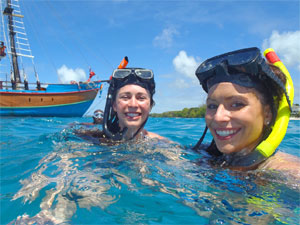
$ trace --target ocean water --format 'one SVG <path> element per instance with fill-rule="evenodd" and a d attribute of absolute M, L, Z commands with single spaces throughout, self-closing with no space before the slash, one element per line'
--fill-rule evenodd
<path fill-rule="evenodd" d="M 98 145 L 76 136 L 75 130 L 80 128 L 80 122 L 90 122 L 92 118 L 1 118 L 0 122 L 1 156 L 0 163 L 1 182 L 0 186 L 1 202 L 1 224 L 299 224 L 300 204 L 299 181 L 273 171 L 237 172 L 212 167 L 200 162 L 204 155 L 192 151 L 191 147 L 197 142 L 204 128 L 204 119 L 164 118 L 149 118 L 146 128 L 172 140 L 174 144 L 157 141 L 146 141 L 138 143 L 129 143 L 116 146 Z M 290 121 L 286 136 L 279 147 L 283 151 L 299 156 L 300 136 L 300 121 Z M 204 141 L 208 142 L 212 139 L 209 133 Z"/>

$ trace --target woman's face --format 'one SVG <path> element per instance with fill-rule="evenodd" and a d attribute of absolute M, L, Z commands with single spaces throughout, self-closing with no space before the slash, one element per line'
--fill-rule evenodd
<path fill-rule="evenodd" d="M 116 96 L 116 99 L 113 105 L 113 110 L 117 113 L 119 120 L 119 125 L 122 130 L 125 127 L 127 127 L 129 132 L 126 133 L 134 132 L 134 133 L 138 130 L 148 117 L 151 110 L 151 106 L 150 101 L 151 97 L 149 92 L 145 89 L 137 85 L 129 84 L 119 89 Z"/>
<path fill-rule="evenodd" d="M 214 85 L 209 90 L 207 100 L 207 109 L 205 117 L 206 123 L 213 136 L 218 149 L 225 154 L 240 152 L 247 153 L 251 152 L 257 145 L 261 141 L 263 128 L 266 125 L 271 121 L 272 114 L 269 106 L 263 106 L 259 93 L 252 88 L 248 88 L 228 82 L 223 82 Z"/>

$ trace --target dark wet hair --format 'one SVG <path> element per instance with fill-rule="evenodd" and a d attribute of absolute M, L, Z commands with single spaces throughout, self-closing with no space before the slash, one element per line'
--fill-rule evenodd
<path fill-rule="evenodd" d="M 266 78 L 262 80 L 263 85 L 260 85 L 254 88 L 262 97 L 261 100 L 263 105 L 269 105 L 272 112 L 272 120 L 269 126 L 270 128 L 274 125 L 278 110 L 279 103 L 282 98 L 283 94 L 283 91 L 272 79 L 268 78 L 270 79 L 263 77 Z M 286 82 L 286 77 L 284 73 L 277 67 L 269 63 L 267 63 L 270 68 L 274 74 L 278 77 L 283 84 L 287 83 Z"/>

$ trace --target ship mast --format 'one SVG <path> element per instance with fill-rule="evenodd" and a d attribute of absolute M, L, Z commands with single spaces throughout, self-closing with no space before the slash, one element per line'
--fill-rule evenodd
<path fill-rule="evenodd" d="M 4 10 L 3 14 L 8 16 L 8 20 L 9 34 L 11 50 L 12 60 L 13 68 L 14 82 L 13 87 L 15 90 L 17 82 L 18 83 L 21 83 L 20 71 L 19 70 L 17 55 L 15 41 L 15 34 L 13 26 L 13 16 L 22 16 L 20 15 L 13 15 L 13 10 L 14 10 L 11 6 L 11 0 L 7 0 L 7 6 Z"/>

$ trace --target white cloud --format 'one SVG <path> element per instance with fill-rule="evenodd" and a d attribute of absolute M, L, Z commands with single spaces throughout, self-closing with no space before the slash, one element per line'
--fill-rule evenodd
<path fill-rule="evenodd" d="M 155 37 L 153 42 L 154 46 L 164 48 L 170 48 L 172 46 L 173 42 L 174 35 L 178 35 L 179 33 L 175 28 L 171 27 L 164 29 L 161 34 Z"/>
<path fill-rule="evenodd" d="M 173 64 L 177 72 L 186 76 L 187 77 L 194 79 L 196 79 L 195 72 L 200 63 L 196 61 L 196 59 L 192 56 L 187 56 L 187 53 L 183 50 L 179 52 L 179 53 L 173 60 Z"/>
<path fill-rule="evenodd" d="M 265 39 L 263 43 L 263 49 L 272 48 L 274 49 L 281 59 L 286 66 L 296 66 L 299 71 L 300 69 L 300 30 L 293 32 L 283 32 L 281 35 L 277 30 L 273 31 L 269 39 Z"/>
<path fill-rule="evenodd" d="M 182 89 L 190 87 L 189 86 L 188 82 L 187 84 L 186 81 L 183 79 L 176 79 L 174 83 L 173 82 L 172 86 L 175 85 L 173 86 L 179 89 Z"/>
<path fill-rule="evenodd" d="M 70 81 L 74 81 L 78 82 L 81 81 L 85 81 L 87 80 L 85 71 L 83 69 L 79 68 L 77 68 L 74 70 L 70 68 L 66 68 L 68 67 L 65 65 L 62 66 L 62 67 L 57 70 L 58 75 L 61 83 L 70 83 Z"/>

